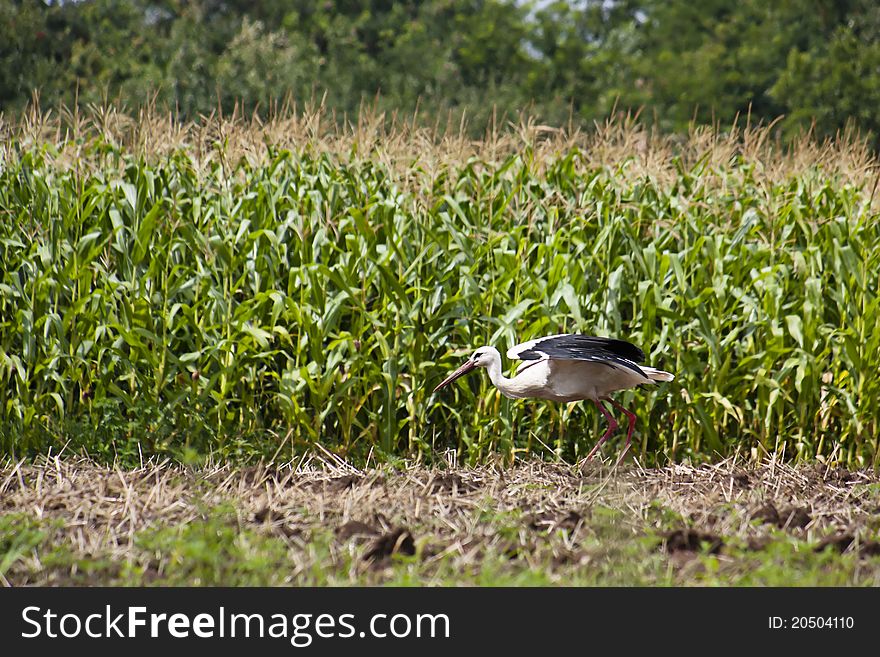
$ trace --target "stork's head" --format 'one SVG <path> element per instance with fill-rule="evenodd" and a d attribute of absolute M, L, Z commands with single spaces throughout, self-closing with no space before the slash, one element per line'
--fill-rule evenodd
<path fill-rule="evenodd" d="M 451 383 L 455 380 L 464 375 L 479 367 L 488 368 L 492 362 L 497 361 L 500 365 L 500 354 L 494 347 L 488 346 L 477 349 L 467 361 L 463 365 L 453 372 L 434 389 L 435 392 Z"/>

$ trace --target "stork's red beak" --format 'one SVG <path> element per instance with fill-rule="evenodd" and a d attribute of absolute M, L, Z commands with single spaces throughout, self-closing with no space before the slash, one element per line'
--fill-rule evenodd
<path fill-rule="evenodd" d="M 467 360 L 463 365 L 453 372 L 435 388 L 433 392 L 437 392 L 437 391 L 451 383 L 455 380 L 475 369 L 476 366 L 472 360 Z"/>

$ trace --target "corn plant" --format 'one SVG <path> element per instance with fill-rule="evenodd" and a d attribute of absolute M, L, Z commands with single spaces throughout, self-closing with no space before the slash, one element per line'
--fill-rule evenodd
<path fill-rule="evenodd" d="M 674 383 L 621 395 L 640 409 L 636 451 L 644 461 L 711 458 L 736 452 L 874 464 L 878 452 L 880 227 L 871 188 L 818 166 L 781 165 L 781 172 L 763 172 L 745 149 L 726 157 L 669 155 L 662 177 L 646 166 L 635 172 L 631 152 L 601 163 L 584 144 L 571 143 L 551 153 L 531 145 L 424 166 L 395 164 L 359 153 L 270 144 L 258 157 L 207 156 L 183 144 L 158 154 L 95 138 L 79 149 L 81 160 L 63 165 L 50 144 L 14 140 L 0 166 L 0 451 L 11 456 L 69 447 L 106 458 L 154 456 L 291 456 L 319 446 L 350 458 L 411 456 L 424 458 L 453 447 L 469 462 L 525 453 L 572 459 L 584 456 L 602 427 L 593 408 L 504 399 L 479 375 L 437 395 L 429 391 L 477 345 L 508 345 L 552 332 L 579 331 L 628 339 L 645 349 L 650 363 L 676 373 Z"/>

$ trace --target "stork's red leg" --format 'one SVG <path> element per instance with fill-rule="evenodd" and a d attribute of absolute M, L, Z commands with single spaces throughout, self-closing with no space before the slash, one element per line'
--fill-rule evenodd
<path fill-rule="evenodd" d="M 634 430 L 637 417 L 636 415 L 611 398 L 606 398 L 612 405 L 622 411 L 628 417 L 628 428 L 625 446 L 621 453 L 617 463 L 619 464 L 623 459 L 629 448 L 631 443 L 631 438 Z"/>
<path fill-rule="evenodd" d="M 599 400 L 593 400 L 596 405 L 607 419 L 609 420 L 609 425 L 604 435 L 599 440 L 587 456 L 587 460 L 591 460 L 592 458 L 602 445 L 618 427 L 618 424 L 614 418 Z"/>

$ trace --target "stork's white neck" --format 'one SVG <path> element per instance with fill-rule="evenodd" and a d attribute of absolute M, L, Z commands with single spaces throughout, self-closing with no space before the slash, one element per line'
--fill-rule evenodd
<path fill-rule="evenodd" d="M 508 378 L 503 375 L 502 370 L 501 358 L 499 353 L 495 350 L 494 356 L 486 368 L 489 377 L 492 383 L 504 394 L 509 397 L 513 397 L 513 380 Z"/>
<path fill-rule="evenodd" d="M 486 368 L 490 379 L 495 386 L 499 387 L 509 380 L 503 375 L 502 370 L 500 355 L 498 355 L 492 359 Z"/>

